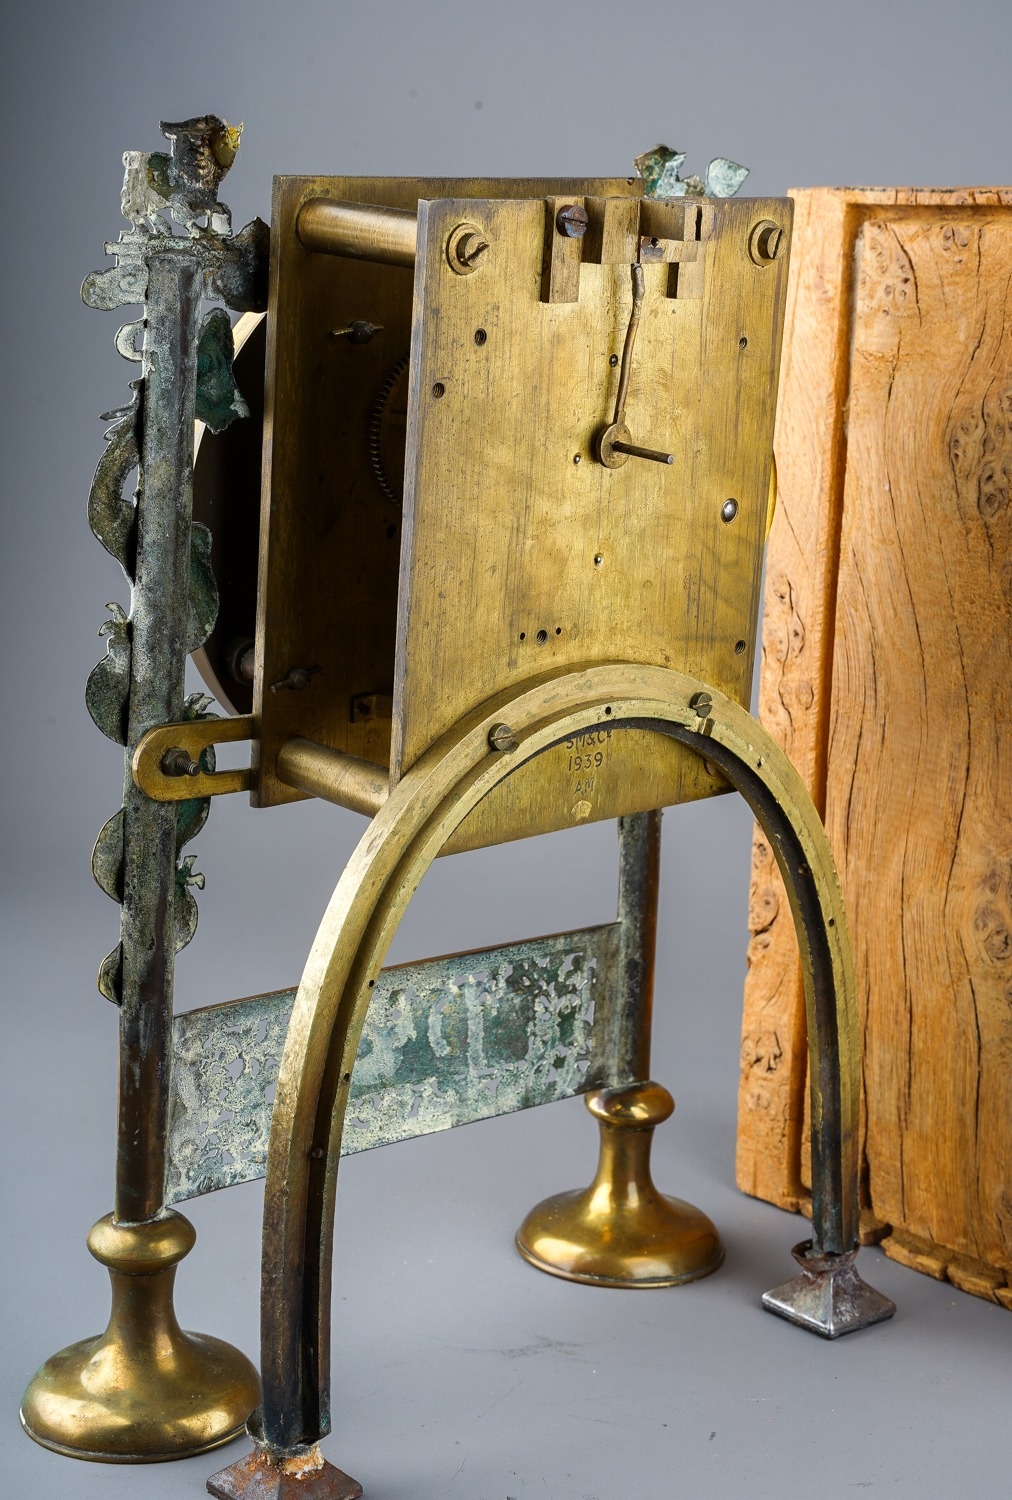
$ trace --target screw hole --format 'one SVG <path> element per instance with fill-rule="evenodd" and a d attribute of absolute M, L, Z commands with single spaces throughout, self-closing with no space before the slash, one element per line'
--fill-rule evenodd
<path fill-rule="evenodd" d="M 609 716 L 612 714 L 612 706 L 606 706 L 604 710 L 605 714 Z"/>
<path fill-rule="evenodd" d="M 744 653 L 746 649 L 746 641 L 741 639 L 736 641 L 734 649 L 735 650 L 735 654 L 740 655 Z"/>
<path fill-rule="evenodd" d="M 739 338 L 738 343 L 740 349 L 744 349 L 748 346 L 748 341 L 747 337 L 743 335 Z"/>
<path fill-rule="evenodd" d="M 432 396 L 436 399 L 442 398 L 445 394 L 445 385 L 441 382 L 437 382 L 433 384 L 431 392 Z"/>
<path fill-rule="evenodd" d="M 487 340 L 487 331 L 483 328 L 478 328 L 474 334 L 474 341 L 477 346 L 483 346 Z"/>
<path fill-rule="evenodd" d="M 604 559 L 602 554 L 599 553 L 594 556 L 593 562 L 595 567 L 602 567 Z"/>
<path fill-rule="evenodd" d="M 350 1082 L 351 1078 L 351 1072 L 346 1072 L 342 1074 L 342 1083 L 346 1084 Z"/>
<path fill-rule="evenodd" d="M 536 639 L 539 644 L 544 644 L 548 638 L 548 632 L 544 629 L 539 629 L 536 635 Z"/>
<path fill-rule="evenodd" d="M 582 461 L 582 455 L 578 453 L 573 456 L 573 460 L 574 465 L 579 465 Z"/>
<path fill-rule="evenodd" d="M 555 630 L 556 637 L 562 635 L 562 626 L 557 626 Z"/>
<path fill-rule="evenodd" d="M 368 987 L 372 988 L 373 987 L 375 986 L 375 981 L 376 980 L 372 979 L 368 982 Z"/>
<path fill-rule="evenodd" d="M 835 918 L 828 918 L 828 927 L 835 927 Z"/>
<path fill-rule="evenodd" d="M 609 364 L 611 367 L 615 367 L 618 365 L 619 361 L 618 355 L 613 353 L 609 358 Z"/>

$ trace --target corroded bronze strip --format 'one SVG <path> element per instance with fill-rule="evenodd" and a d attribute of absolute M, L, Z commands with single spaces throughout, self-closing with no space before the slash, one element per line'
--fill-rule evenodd
<path fill-rule="evenodd" d="M 615 986 L 620 943 L 617 923 L 498 948 L 392 967 L 379 975 L 357 1056 L 342 1147 L 344 1155 L 586 1092 L 609 1071 L 610 1026 L 594 1030 L 624 986 Z M 181 1014 L 175 1017 L 166 1199 L 171 1204 L 265 1175 L 274 1091 L 296 990 L 284 990 Z"/>

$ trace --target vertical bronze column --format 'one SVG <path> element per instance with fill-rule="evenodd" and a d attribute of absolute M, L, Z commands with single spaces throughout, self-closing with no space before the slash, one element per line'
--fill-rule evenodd
<path fill-rule="evenodd" d="M 712 1222 L 693 1205 L 660 1194 L 650 1175 L 650 1151 L 654 1129 L 671 1116 L 675 1104 L 667 1088 L 649 1080 L 652 1002 L 660 865 L 660 811 L 620 818 L 619 943 L 618 992 L 601 1045 L 612 1082 L 587 1094 L 584 1101 L 600 1127 L 599 1163 L 595 1177 L 589 1188 L 556 1195 L 535 1206 L 516 1234 L 521 1255 L 538 1268 L 561 1277 L 597 1285 L 650 1287 L 676 1284 L 706 1276 L 723 1262 L 723 1250 Z"/>
<path fill-rule="evenodd" d="M 131 772 L 132 752 L 148 729 L 182 718 L 188 612 L 195 380 L 187 375 L 195 369 L 203 275 L 196 254 L 155 252 L 148 255 L 148 285 L 143 358 L 144 400 L 141 452 L 143 493 L 138 508 L 136 569 L 131 616 L 131 675 L 123 803 L 123 897 L 121 913 L 120 1055 L 115 1220 L 134 1224 L 155 1218 L 162 1210 L 175 948 L 173 926 L 176 865 L 176 804 L 152 802 L 136 785 Z"/>
<path fill-rule="evenodd" d="M 218 428 L 247 411 L 231 377 L 232 337 L 228 315 L 220 308 L 201 316 L 205 297 L 221 296 L 237 309 L 261 304 L 266 229 L 256 221 L 235 237 L 216 231 L 223 219 L 206 187 L 192 185 L 174 156 L 160 172 L 174 182 L 172 202 L 152 194 L 150 163 L 143 153 L 128 153 L 124 207 L 134 227 L 107 248 L 118 264 L 88 277 L 81 292 L 88 305 L 109 310 L 141 302 L 144 316 L 117 336 L 119 352 L 142 366 L 130 403 L 118 411 L 92 488 L 88 515 L 93 532 L 123 568 L 132 589 L 129 615 L 116 605 L 105 628 L 110 650 L 88 678 L 87 705 L 100 730 L 125 748 L 124 803 L 99 834 L 92 865 L 97 882 L 121 906 L 120 941 L 100 967 L 99 988 L 120 1010 L 120 1056 L 115 1211 L 94 1225 L 88 1249 L 111 1273 L 112 1309 L 107 1331 L 57 1353 L 36 1373 L 20 1412 L 27 1432 L 40 1443 L 72 1456 L 109 1461 L 157 1461 L 203 1451 L 237 1436 L 259 1398 L 259 1379 L 250 1361 L 230 1344 L 179 1329 L 172 1302 L 175 1268 L 196 1240 L 189 1221 L 164 1206 L 166 1135 L 171 1059 L 174 958 L 195 931 L 196 907 L 187 887 L 201 882 L 180 850 L 206 821 L 207 801 L 155 802 L 142 793 L 132 775 L 133 750 L 150 728 L 205 714 L 208 699 L 184 697 L 185 658 L 210 634 L 217 609 L 217 593 L 208 562 L 209 535 L 192 524 L 192 475 L 195 416 Z M 220 153 L 225 134 L 237 147 L 238 133 L 213 116 L 165 128 L 171 139 L 186 131 L 198 149 L 205 135 Z M 189 232 L 177 237 L 157 216 L 166 205 Z M 136 468 L 136 494 L 127 498 L 122 489 Z M 207 228 L 196 229 L 193 208 L 207 216 Z"/>

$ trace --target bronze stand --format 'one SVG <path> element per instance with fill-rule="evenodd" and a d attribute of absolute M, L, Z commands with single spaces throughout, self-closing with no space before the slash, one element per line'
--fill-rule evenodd
<path fill-rule="evenodd" d="M 123 806 L 102 828 L 92 861 L 97 882 L 122 908 L 120 941 L 100 969 L 99 990 L 121 1010 L 116 1213 L 94 1227 L 88 1245 L 111 1273 L 113 1308 L 107 1331 L 51 1358 L 28 1387 L 21 1418 L 33 1438 L 64 1453 L 106 1461 L 153 1461 L 201 1451 L 236 1436 L 259 1397 L 257 1372 L 238 1350 L 179 1328 L 171 1302 L 175 1266 L 193 1245 L 193 1229 L 171 1206 L 221 1187 L 266 1176 L 260 1316 L 263 1402 L 247 1425 L 256 1449 L 208 1481 L 220 1500 L 355 1500 L 362 1488 L 320 1454 L 331 1425 L 330 1300 L 337 1174 L 341 1155 L 583 1092 L 600 1126 L 600 1166 L 591 1188 L 546 1200 L 519 1231 L 520 1252 L 552 1274 L 610 1286 L 665 1286 L 707 1275 L 723 1258 L 715 1228 L 697 1209 L 656 1192 L 648 1164 L 653 1131 L 674 1109 L 670 1094 L 648 1078 L 661 819 L 657 808 L 736 787 L 764 827 L 788 889 L 802 954 L 810 1051 L 814 1242 L 797 1253 L 802 1275 L 764 1300 L 768 1308 L 832 1338 L 892 1312 L 857 1276 L 858 1055 L 852 955 L 830 848 L 808 793 L 781 751 L 745 710 L 754 651 L 791 209 L 785 200 L 702 201 L 667 147 L 640 159 L 645 178 L 479 182 L 283 177 L 276 182 L 266 339 L 247 328 L 246 372 L 265 367 L 263 425 L 250 423 L 246 460 L 195 508 L 193 421 L 215 434 L 249 411 L 234 381 L 232 324 L 214 297 L 239 312 L 265 308 L 268 233 L 258 220 L 235 236 L 216 191 L 238 148 L 239 130 L 209 115 L 163 128 L 172 154 L 127 152 L 122 206 L 133 227 L 108 249 L 117 264 L 88 278 L 82 293 L 91 307 L 144 306 L 116 344 L 142 371 L 114 424 L 91 491 L 89 521 L 132 585 L 129 617 L 116 605 L 86 697 L 97 727 L 126 750 Z M 206 821 L 211 796 L 244 789 L 264 808 L 310 794 L 372 817 L 333 894 L 298 987 L 173 1015 L 174 959 L 196 929 L 193 858 L 181 852 Z M 601 926 L 386 969 L 383 962 L 408 902 L 436 855 L 619 816 L 619 920 Z M 203 695 L 184 698 L 185 657 L 192 655 L 233 718 L 215 720 Z M 252 739 L 249 770 L 216 772 L 215 743 Z M 211 561 L 214 517 L 224 515 L 220 600 Z M 743 169 L 714 162 L 714 191 L 734 192 Z"/>
<path fill-rule="evenodd" d="M 35 1441 L 72 1456 L 108 1462 L 165 1460 L 209 1449 L 238 1436 L 259 1395 L 258 1373 L 246 1357 L 227 1343 L 180 1331 L 171 1303 L 176 1265 L 195 1243 L 188 1220 L 166 1211 L 164 1192 L 175 954 L 189 941 L 197 922 L 190 886 L 204 883 L 180 851 L 207 819 L 207 800 L 154 803 L 132 778 L 132 753 L 145 734 L 162 723 L 203 717 L 208 699 L 184 699 L 184 662 L 214 626 L 218 594 L 207 560 L 206 534 L 191 525 L 194 418 L 222 427 L 246 410 L 231 376 L 232 339 L 228 316 L 220 309 L 202 316 L 203 299 L 218 295 L 236 309 L 261 305 L 266 229 L 257 221 L 237 236 L 215 233 L 227 212 L 205 196 L 198 210 L 208 215 L 207 229 L 196 230 L 182 190 L 169 206 L 190 232 L 176 238 L 162 221 L 148 229 L 141 206 L 154 224 L 154 205 L 129 204 L 130 160 L 123 203 L 135 226 L 106 248 L 118 264 L 88 277 L 81 292 L 86 304 L 104 310 L 142 302 L 143 317 L 119 331 L 117 349 L 142 367 L 129 404 L 116 412 L 88 503 L 92 531 L 123 567 L 132 589 L 129 619 L 117 605 L 105 628 L 110 650 L 90 676 L 86 696 L 91 715 L 104 734 L 125 747 L 124 806 L 101 830 L 92 861 L 96 880 L 121 906 L 120 942 L 100 967 L 99 988 L 120 1010 L 119 1105 L 115 1212 L 92 1228 L 88 1248 L 111 1271 L 112 1313 L 105 1333 L 57 1353 L 40 1368 L 24 1396 L 20 1420 Z M 234 156 L 239 133 L 211 117 L 164 128 L 170 136 L 205 133 L 219 159 Z M 136 466 L 135 496 L 123 495 L 124 484 Z"/>

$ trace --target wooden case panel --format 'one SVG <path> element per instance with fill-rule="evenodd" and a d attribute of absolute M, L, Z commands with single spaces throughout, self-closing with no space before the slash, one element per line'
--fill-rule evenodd
<path fill-rule="evenodd" d="M 1009 478 L 1012 468 L 1012 296 L 1012 192 L 1006 189 L 943 192 L 819 190 L 800 193 L 788 341 L 777 444 L 782 496 L 768 556 L 761 715 L 801 770 L 825 816 L 853 929 L 864 1048 L 863 1194 L 867 1230 L 896 1259 L 1012 1307 L 1012 938 L 1012 741 L 1009 734 L 1012 651 Z M 807 1060 L 800 972 L 787 902 L 764 838 L 756 833 L 739 1120 L 738 1175 L 742 1188 L 788 1207 L 804 1207 L 811 1177 L 805 1111 Z"/>
<path fill-rule="evenodd" d="M 701 298 L 670 297 L 668 264 L 645 266 L 646 293 L 626 411 L 634 442 L 675 453 L 671 467 L 636 459 L 610 470 L 596 459 L 595 435 L 611 420 L 620 371 L 609 360 L 621 354 L 633 294 L 629 264 L 582 264 L 578 301 L 549 304 L 541 300 L 544 202 L 462 200 L 420 204 L 394 709 L 393 772 L 398 776 L 466 712 L 491 695 L 543 673 L 579 664 L 622 661 L 678 666 L 745 703 L 749 697 L 786 282 L 786 257 L 762 267 L 749 258 L 750 231 L 764 218 L 790 227 L 788 200 L 737 200 L 708 202 Z M 522 770 L 470 815 L 451 847 L 477 846 L 706 795 L 726 785 L 685 751 L 639 732 L 622 731 L 594 745 L 590 788 L 578 762 L 588 747 L 561 746 Z M 491 247 L 475 275 L 456 276 L 445 255 L 450 234 L 464 220 L 480 227 Z M 739 502 L 733 523 L 721 522 L 721 506 L 731 497 Z"/>

